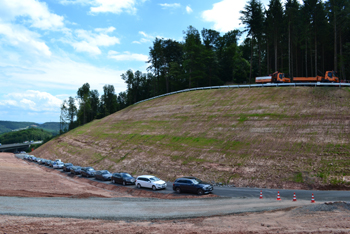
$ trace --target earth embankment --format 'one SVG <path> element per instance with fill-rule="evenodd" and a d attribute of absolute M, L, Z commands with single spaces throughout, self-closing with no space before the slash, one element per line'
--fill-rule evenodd
<path fill-rule="evenodd" d="M 111 171 L 126 171 L 135 175 L 146 174 L 154 174 L 165 180 L 171 180 L 182 175 L 193 175 L 205 180 L 233 184 L 237 186 L 251 186 L 274 188 L 347 188 L 350 174 L 350 107 L 350 88 L 278 87 L 271 88 L 204 90 L 177 94 L 156 99 L 128 107 L 103 119 L 94 121 L 71 131 L 49 142 L 33 152 L 35 156 L 51 159 L 59 158 L 63 161 L 83 166 L 92 166 L 96 169 L 107 169 Z"/>

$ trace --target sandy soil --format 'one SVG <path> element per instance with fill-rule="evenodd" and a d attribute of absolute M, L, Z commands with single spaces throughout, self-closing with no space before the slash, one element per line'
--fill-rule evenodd
<path fill-rule="evenodd" d="M 163 220 L 141 221 L 135 222 L 131 220 L 121 221 L 93 220 L 54 218 L 23 217 L 9 216 L 0 216 L 0 234 L 7 233 L 80 233 L 148 233 L 350 233 L 350 210 L 340 208 L 325 211 L 319 210 L 308 211 L 298 208 L 260 213 L 251 213 L 235 215 L 204 218 L 172 220 Z M 143 192 L 133 189 L 135 195 L 126 188 L 103 184 L 94 182 L 90 183 L 88 179 L 80 179 L 68 178 L 54 170 L 46 169 L 19 159 L 8 153 L 0 153 L 0 196 L 50 197 L 74 197 L 79 198 L 92 196 L 99 197 L 156 196 L 151 192 Z M 157 195 L 163 198 L 174 198 L 169 195 Z"/>
<path fill-rule="evenodd" d="M 286 210 L 270 212 L 244 214 L 216 217 L 176 220 L 170 220 L 162 221 L 156 220 L 140 222 L 126 221 L 88 220 L 76 219 L 47 218 L 0 216 L 0 233 L 101 233 L 192 233 L 190 234 L 201 233 L 350 233 L 350 212 L 340 210 L 325 212 L 319 211 L 306 213 L 302 213 L 296 208 L 291 210 Z"/>

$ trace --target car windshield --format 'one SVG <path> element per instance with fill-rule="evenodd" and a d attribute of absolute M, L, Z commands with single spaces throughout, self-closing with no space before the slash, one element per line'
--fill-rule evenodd
<path fill-rule="evenodd" d="M 121 173 L 122 177 L 132 177 L 130 174 L 126 173 Z"/>
<path fill-rule="evenodd" d="M 106 170 L 107 171 L 102 171 L 102 174 L 110 174 L 110 172 Z"/>
<path fill-rule="evenodd" d="M 194 184 L 198 184 L 202 182 L 201 180 L 197 179 L 191 179 L 191 180 Z"/>
<path fill-rule="evenodd" d="M 88 168 L 87 171 L 94 171 L 94 169 L 92 168 Z"/>
<path fill-rule="evenodd" d="M 159 181 L 160 179 L 156 177 L 148 178 L 152 181 Z"/>
<path fill-rule="evenodd" d="M 62 163 L 58 163 L 58 165 L 65 165 Z"/>

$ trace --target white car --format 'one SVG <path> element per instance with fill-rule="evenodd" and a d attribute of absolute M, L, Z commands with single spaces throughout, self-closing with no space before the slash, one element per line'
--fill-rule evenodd
<path fill-rule="evenodd" d="M 167 185 L 167 184 L 165 181 L 161 180 L 158 178 L 154 176 L 150 175 L 143 175 L 137 177 L 136 182 L 137 188 L 145 187 L 146 188 L 152 188 L 153 190 L 162 189 L 166 189 Z"/>
<path fill-rule="evenodd" d="M 56 162 L 53 164 L 53 168 L 58 169 L 62 169 L 64 165 L 64 163 L 62 162 Z"/>

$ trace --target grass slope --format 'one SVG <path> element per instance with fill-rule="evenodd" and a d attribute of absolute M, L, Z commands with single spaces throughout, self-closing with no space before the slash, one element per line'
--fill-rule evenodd
<path fill-rule="evenodd" d="M 271 88 L 204 90 L 177 94 L 152 100 L 129 107 L 103 119 L 94 121 L 59 137 L 36 150 L 35 154 L 40 157 L 57 158 L 84 166 L 91 165 L 98 169 L 107 169 L 113 171 L 125 171 L 135 174 L 155 174 L 162 178 L 172 180 L 181 175 L 193 175 L 209 181 L 233 183 L 237 186 L 252 186 L 276 188 L 309 188 L 313 187 L 350 185 L 342 180 L 350 175 L 350 90 L 346 88 L 277 87 Z"/>

